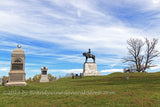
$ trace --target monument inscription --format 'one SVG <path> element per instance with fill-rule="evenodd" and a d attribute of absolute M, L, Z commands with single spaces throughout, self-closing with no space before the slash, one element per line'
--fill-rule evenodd
<path fill-rule="evenodd" d="M 12 70 L 23 70 L 23 64 L 12 64 Z"/>
<path fill-rule="evenodd" d="M 23 80 L 23 75 L 19 74 L 11 74 L 10 81 L 19 81 Z"/>

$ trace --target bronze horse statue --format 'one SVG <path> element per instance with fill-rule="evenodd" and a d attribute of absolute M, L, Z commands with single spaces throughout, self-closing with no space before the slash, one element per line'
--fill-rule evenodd
<path fill-rule="evenodd" d="M 94 63 L 95 63 L 95 55 L 91 54 L 91 50 L 89 48 L 89 52 L 85 53 L 83 53 L 83 56 L 87 57 L 86 58 L 85 62 L 87 62 L 88 58 L 92 58 Z"/>

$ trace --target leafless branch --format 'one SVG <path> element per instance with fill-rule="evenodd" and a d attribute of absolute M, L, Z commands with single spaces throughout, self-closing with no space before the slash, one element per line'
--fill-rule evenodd
<path fill-rule="evenodd" d="M 128 48 L 127 46 L 128 51 L 128 55 L 130 56 L 123 58 L 123 63 L 134 63 L 138 72 L 139 72 L 143 71 L 142 72 L 151 67 L 153 67 L 156 65 L 152 65 L 152 61 L 153 62 L 155 57 L 159 57 L 160 53 L 157 49 L 156 51 L 156 46 L 158 43 L 158 39 L 153 38 L 153 40 L 149 40 L 146 38 L 144 43 L 141 39 L 137 39 L 131 38 L 128 40 L 127 39 Z M 144 53 L 142 56 L 142 53 L 144 45 L 146 45 L 145 55 Z"/>

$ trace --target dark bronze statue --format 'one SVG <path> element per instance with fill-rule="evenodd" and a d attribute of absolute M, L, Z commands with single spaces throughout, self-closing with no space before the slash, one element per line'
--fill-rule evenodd
<path fill-rule="evenodd" d="M 86 57 L 86 61 L 85 62 L 87 63 L 88 58 L 92 58 L 94 63 L 95 63 L 95 55 L 91 54 L 91 49 L 88 50 L 90 51 L 86 53 L 82 53 L 84 54 L 82 55 Z"/>

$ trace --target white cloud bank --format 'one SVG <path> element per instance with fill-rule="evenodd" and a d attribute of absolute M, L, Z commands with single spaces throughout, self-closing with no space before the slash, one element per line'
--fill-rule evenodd
<path fill-rule="evenodd" d="M 109 73 L 118 72 L 123 72 L 123 69 L 108 69 L 106 70 L 102 70 L 101 72 L 105 73 L 105 72 Z"/>
<path fill-rule="evenodd" d="M 51 73 L 82 73 L 83 71 L 83 69 L 50 69 L 46 72 Z M 36 70 L 29 70 L 29 72 L 38 73 L 40 74 L 41 73 L 39 69 L 38 70 L 34 69 Z"/>
<path fill-rule="evenodd" d="M 50 42 L 59 44 L 63 46 L 68 49 L 81 50 L 85 50 L 89 48 L 96 50 L 101 51 L 101 49 L 106 50 L 110 50 L 105 52 L 106 53 L 118 54 L 125 51 L 126 45 L 126 41 L 130 36 L 138 37 L 142 36 L 143 31 L 139 30 L 141 29 L 130 28 L 123 23 L 122 21 L 115 17 L 110 15 L 111 14 L 104 13 L 98 10 L 96 4 L 91 2 L 90 0 L 84 0 L 80 1 L 74 0 L 69 1 L 67 0 L 63 1 L 57 0 L 48 0 L 52 3 L 52 7 L 45 5 L 45 2 L 41 1 L 16 2 L 17 0 L 14 2 L 5 1 L 1 4 L 0 13 L 0 31 L 11 32 L 9 33 L 17 34 L 23 36 L 34 38 L 38 40 L 48 41 Z M 81 11 L 81 18 L 74 16 L 77 12 L 77 11 Z M 66 19 L 58 19 L 52 15 L 57 15 Z M 58 7 L 62 9 L 62 12 L 58 11 Z M 9 8 L 8 4 L 12 4 Z M 74 20 L 67 20 L 71 18 Z M 48 3 L 46 0 L 46 4 Z"/>
<path fill-rule="evenodd" d="M 70 73 L 82 73 L 83 71 L 83 69 L 63 69 L 57 70 L 59 69 L 56 70 L 55 68 L 54 70 L 50 70 L 47 72 L 57 72 Z"/>

